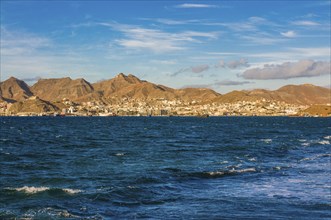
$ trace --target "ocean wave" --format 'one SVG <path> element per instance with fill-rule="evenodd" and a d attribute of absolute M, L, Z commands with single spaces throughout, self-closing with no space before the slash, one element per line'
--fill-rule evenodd
<path fill-rule="evenodd" d="M 272 139 L 262 139 L 260 140 L 266 143 L 271 143 L 272 141 Z"/>
<path fill-rule="evenodd" d="M 330 141 L 326 138 L 325 137 L 323 138 L 327 140 L 314 140 L 307 142 L 302 143 L 301 145 L 307 147 L 315 144 L 326 145 L 330 145 Z M 325 136 L 328 137 L 330 136 Z"/>
<path fill-rule="evenodd" d="M 319 154 L 313 157 L 309 157 L 301 159 L 300 162 L 302 161 L 306 161 L 315 160 L 319 158 L 327 157 L 331 157 L 331 154 Z"/>
<path fill-rule="evenodd" d="M 55 219 L 61 218 L 59 219 L 68 219 L 66 218 L 75 219 L 80 219 L 79 216 L 72 214 L 67 210 L 63 209 L 59 209 L 50 207 L 45 207 L 47 208 L 35 209 L 30 209 L 25 212 L 21 217 L 20 219 Z"/>
<path fill-rule="evenodd" d="M 325 136 L 324 139 L 331 140 L 331 135 L 327 136 Z"/>
<path fill-rule="evenodd" d="M 65 193 L 70 194 L 76 194 L 81 192 L 83 191 L 78 189 L 62 188 L 53 188 L 42 186 L 38 187 L 30 186 L 22 186 L 24 187 L 14 188 L 8 188 L 6 189 L 11 190 L 19 192 L 23 192 L 29 194 L 34 194 L 42 192 L 49 191 L 59 190 Z"/>
<path fill-rule="evenodd" d="M 322 140 L 322 141 L 317 142 L 322 145 L 330 145 L 330 141 L 326 140 Z"/>
<path fill-rule="evenodd" d="M 256 169 L 254 168 L 247 168 L 243 169 L 239 169 L 239 170 L 234 169 L 222 171 L 203 172 L 202 174 L 203 176 L 216 177 L 230 175 L 234 174 L 247 173 L 252 172 L 256 172 Z"/>

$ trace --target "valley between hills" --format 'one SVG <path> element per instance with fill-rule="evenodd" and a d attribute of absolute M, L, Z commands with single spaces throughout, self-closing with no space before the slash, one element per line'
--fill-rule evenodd
<path fill-rule="evenodd" d="M 0 115 L 5 116 L 69 115 L 74 116 L 203 116 L 322 116 L 331 116 L 331 93 L 330 89 L 309 84 L 284 86 L 274 91 L 262 89 L 235 91 L 224 94 L 220 94 L 210 89 L 204 88 L 192 88 L 176 89 L 142 80 L 131 74 L 127 75 L 120 73 L 112 79 L 91 83 L 83 79 L 60 78 L 50 79 L 40 79 L 34 85 L 30 86 L 23 81 L 12 77 L 0 83 Z"/>

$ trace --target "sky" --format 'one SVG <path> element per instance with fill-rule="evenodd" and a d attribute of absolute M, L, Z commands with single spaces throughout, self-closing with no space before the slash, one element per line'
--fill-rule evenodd
<path fill-rule="evenodd" d="M 1 82 L 12 76 L 21 79 L 31 85 L 41 78 L 58 78 L 70 76 L 72 79 L 83 78 L 91 83 L 112 78 L 120 73 L 131 74 L 145 80 L 175 88 L 196 87 L 210 88 L 222 94 L 235 90 L 248 90 L 258 88 L 273 90 L 289 84 L 301 84 L 308 83 L 330 88 L 330 41 L 331 37 L 330 20 L 331 0 L 295 1 L 252 1 L 248 0 L 244 1 L 164 1 L 160 0 L 134 1 L 74 1 L 46 1 L 0 0 L 1 25 L 1 55 L 0 64 Z"/>

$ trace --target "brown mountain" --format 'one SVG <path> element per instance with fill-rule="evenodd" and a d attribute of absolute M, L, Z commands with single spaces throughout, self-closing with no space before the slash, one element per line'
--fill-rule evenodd
<path fill-rule="evenodd" d="M 194 88 L 182 89 L 178 90 L 161 85 L 154 84 L 143 80 L 138 79 L 136 76 L 130 74 L 126 76 L 122 72 L 114 78 L 93 84 L 94 89 L 102 94 L 106 98 L 130 98 L 140 100 L 146 100 L 161 99 L 173 100 L 177 99 L 187 101 L 197 100 L 198 101 L 215 98 L 219 94 L 209 89 L 198 89 Z"/>
<path fill-rule="evenodd" d="M 132 74 L 126 75 L 122 73 L 111 79 L 91 84 L 83 79 L 79 79 L 73 80 L 69 77 L 56 79 L 41 79 L 30 88 L 22 81 L 12 77 L 0 84 L 0 100 L 15 102 L 24 100 L 33 95 L 37 96 L 44 100 L 54 102 L 61 101 L 65 98 L 76 102 L 91 101 L 116 102 L 120 101 L 124 98 L 139 100 L 151 101 L 156 99 L 179 100 L 187 102 L 198 101 L 198 102 L 209 103 L 215 102 L 220 103 L 232 103 L 240 101 L 253 101 L 262 100 L 279 101 L 293 104 L 310 105 L 331 103 L 331 90 L 329 89 L 308 84 L 300 85 L 290 85 L 282 87 L 274 91 L 259 89 L 248 91 L 235 91 L 222 95 L 210 89 L 195 88 L 175 89 L 141 80 Z"/>
<path fill-rule="evenodd" d="M 280 88 L 280 89 L 273 91 L 261 89 L 257 89 L 250 91 L 233 91 L 216 98 L 212 102 L 227 103 L 232 103 L 240 101 L 256 101 L 261 100 L 278 101 L 287 103 L 292 104 L 307 105 L 320 104 L 324 104 L 331 103 L 331 90 L 329 89 L 309 84 L 305 84 L 301 85 L 288 85 Z"/>
<path fill-rule="evenodd" d="M 194 100 L 200 102 L 202 102 L 209 101 L 221 96 L 220 94 L 210 89 L 202 88 L 186 88 L 184 89 L 180 89 L 175 91 L 176 95 L 182 99 L 184 101 L 189 102 Z"/>
<path fill-rule="evenodd" d="M 315 104 L 322 104 L 331 103 L 331 90 L 326 88 L 320 87 L 314 85 L 308 84 L 304 84 L 302 85 L 289 85 L 282 87 L 279 89 L 275 91 L 281 98 L 284 101 L 288 103 L 299 104 L 306 104 L 310 105 Z"/>
<path fill-rule="evenodd" d="M 29 86 L 23 81 L 13 77 L 11 77 L 8 79 L 0 83 L 0 96 L 2 100 L 10 102 L 21 101 L 26 99 L 33 95 L 29 88 Z"/>
<path fill-rule="evenodd" d="M 73 101 L 85 101 L 98 99 L 100 97 L 98 94 L 94 93 L 94 89 L 89 82 L 81 78 L 74 80 L 68 77 L 64 78 L 54 79 L 41 79 L 35 84 L 31 88 L 32 93 L 44 100 L 51 101 L 58 101 L 62 100 L 66 98 Z"/>
<path fill-rule="evenodd" d="M 325 105 L 313 105 L 301 112 L 301 114 L 315 115 L 322 116 L 330 116 L 331 114 L 331 106 Z"/>
<path fill-rule="evenodd" d="M 158 85 L 145 81 L 139 79 L 135 76 L 130 74 L 127 76 L 121 73 L 112 79 L 99 82 L 93 84 L 94 89 L 102 94 L 107 99 L 114 98 L 112 99 L 120 98 L 120 99 L 125 97 L 134 99 L 143 100 L 148 100 L 160 98 L 173 99 L 177 97 L 174 93 L 174 89 L 159 85 Z"/>
<path fill-rule="evenodd" d="M 35 96 L 33 96 L 26 100 L 17 102 L 12 105 L 9 110 L 13 113 L 26 112 L 42 113 L 45 112 L 52 112 L 59 111 L 59 108 L 49 102 L 42 100 Z"/>
<path fill-rule="evenodd" d="M 219 94 L 209 89 L 198 89 L 194 88 L 182 89 L 179 90 L 170 88 L 162 85 L 158 85 L 139 79 L 135 76 L 130 74 L 127 76 L 120 72 L 115 78 L 96 83 L 93 84 L 94 89 L 102 94 L 106 98 L 110 98 L 114 99 L 119 98 L 130 98 L 138 100 L 152 100 L 159 99 L 176 100 L 190 101 L 194 100 L 198 101 L 209 100 L 215 98 Z"/>

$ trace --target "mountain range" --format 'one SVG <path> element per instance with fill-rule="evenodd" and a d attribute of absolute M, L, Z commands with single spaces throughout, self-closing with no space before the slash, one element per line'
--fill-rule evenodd
<path fill-rule="evenodd" d="M 82 78 L 74 80 L 70 78 L 40 79 L 35 84 L 30 87 L 23 81 L 16 78 L 12 77 L 0 83 L 0 100 L 13 103 L 26 100 L 33 96 L 37 96 L 36 100 L 40 102 L 51 103 L 60 102 L 65 98 L 75 102 L 97 101 L 105 103 L 112 103 L 121 102 L 124 98 L 136 100 L 152 101 L 156 99 L 179 100 L 187 102 L 214 103 L 232 103 L 240 101 L 255 101 L 263 99 L 273 101 L 279 101 L 291 104 L 303 105 L 326 104 L 331 103 L 331 90 L 329 89 L 309 84 L 297 85 L 288 85 L 273 91 L 269 90 L 259 89 L 248 91 L 244 90 L 240 91 L 233 91 L 226 94 L 220 94 L 208 88 L 194 88 L 176 89 L 142 80 L 131 74 L 127 75 L 121 73 L 111 79 L 94 83 L 90 83 Z"/>

